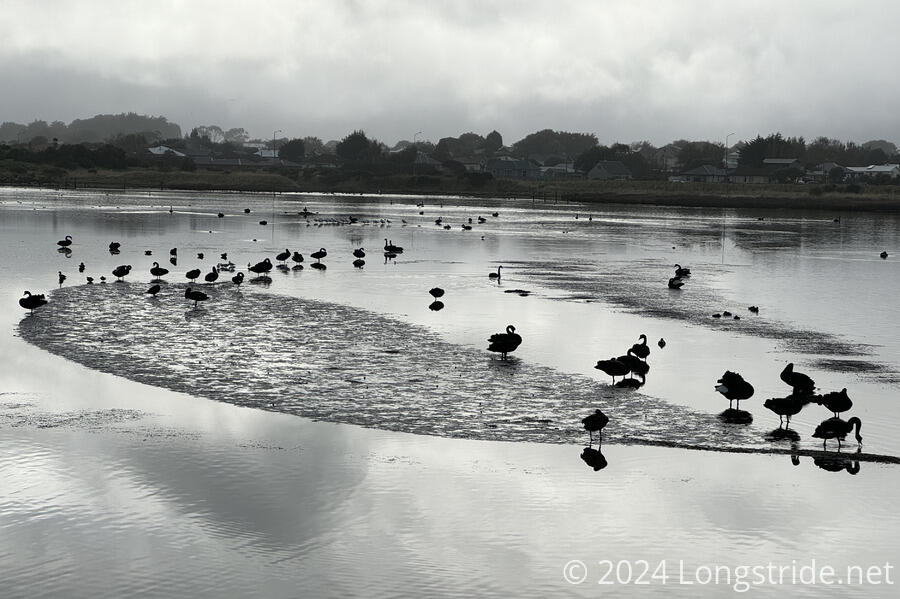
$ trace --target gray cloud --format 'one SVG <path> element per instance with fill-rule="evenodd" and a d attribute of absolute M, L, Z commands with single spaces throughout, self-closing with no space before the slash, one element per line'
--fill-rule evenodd
<path fill-rule="evenodd" d="M 199 124 L 246 127 L 253 135 L 266 138 L 277 128 L 287 135 L 339 138 L 357 127 L 390 144 L 420 131 L 431 140 L 472 130 L 484 134 L 496 128 L 509 143 L 543 127 L 595 133 L 603 143 L 647 139 L 659 144 L 678 138 L 721 140 L 733 130 L 738 140 L 779 130 L 787 135 L 826 136 L 862 141 L 878 137 L 900 142 L 900 123 L 895 115 L 900 92 L 890 63 L 900 48 L 894 29 L 900 18 L 900 4 L 876 1 L 857 6 L 839 2 L 757 2 L 747 6 L 694 2 L 435 2 L 391 1 L 294 2 L 272 0 L 264 8 L 235 2 L 5 2 L 7 17 L 0 22 L 0 81 L 6 91 L 0 100 L 0 120 L 70 120 L 100 113 L 131 111 L 166 116 L 186 129 Z"/>

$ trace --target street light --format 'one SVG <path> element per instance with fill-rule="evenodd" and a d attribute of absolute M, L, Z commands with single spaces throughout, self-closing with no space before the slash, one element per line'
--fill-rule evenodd
<path fill-rule="evenodd" d="M 273 132 L 273 148 L 272 146 L 273 156 L 273 164 L 276 156 L 275 152 L 276 148 L 275 145 L 276 135 L 284 131 L 280 130 L 276 130 L 274 131 Z"/>
<path fill-rule="evenodd" d="M 422 134 L 421 130 L 414 134 L 413 145 L 416 152 L 414 156 L 413 169 L 414 181 L 416 176 L 417 170 L 418 152 L 417 141 L 416 137 Z"/>
<path fill-rule="evenodd" d="M 726 168 L 727 170 L 728 164 L 728 149 L 729 151 L 728 141 L 731 136 L 735 134 L 734 132 L 727 134 L 726 137 L 724 153 L 724 168 Z"/>

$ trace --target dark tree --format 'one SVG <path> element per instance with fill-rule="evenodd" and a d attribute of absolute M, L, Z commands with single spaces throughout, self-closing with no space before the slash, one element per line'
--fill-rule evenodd
<path fill-rule="evenodd" d="M 305 144 L 303 140 L 295 138 L 288 141 L 279 147 L 279 157 L 296 162 L 301 161 L 305 155 Z"/>
<path fill-rule="evenodd" d="M 503 142 L 501 134 L 495 130 L 494 130 L 485 137 L 484 145 L 484 149 L 488 154 L 492 154 L 498 151 L 503 146 Z"/>
<path fill-rule="evenodd" d="M 370 143 L 363 130 L 356 130 L 341 140 L 337 145 L 336 152 L 338 156 L 352 162 L 360 162 L 365 161 L 369 158 L 370 150 Z"/>

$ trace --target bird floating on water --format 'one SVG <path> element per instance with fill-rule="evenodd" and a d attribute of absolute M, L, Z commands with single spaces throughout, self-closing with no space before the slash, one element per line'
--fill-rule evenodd
<path fill-rule="evenodd" d="M 668 288 L 678 290 L 684 285 L 684 281 L 679 277 L 673 277 L 668 280 Z"/>
<path fill-rule="evenodd" d="M 492 272 L 487 275 L 491 279 L 495 279 L 500 280 L 501 278 L 501 273 L 502 265 L 501 265 L 497 267 L 497 271 L 496 273 Z"/>
<path fill-rule="evenodd" d="M 684 277 L 691 277 L 691 270 L 687 267 L 683 267 L 679 264 L 675 264 L 675 277 L 683 278 Z"/>
<path fill-rule="evenodd" d="M 445 293 L 445 292 L 442 288 L 436 287 L 429 290 L 430 295 L 436 299 L 440 298 L 441 296 L 442 298 Z"/>
<path fill-rule="evenodd" d="M 68 235 L 66 235 L 64 239 L 57 242 L 57 245 L 62 247 L 63 248 L 68 248 L 72 243 L 72 236 Z"/>
<path fill-rule="evenodd" d="M 495 333 L 488 339 L 489 343 L 488 350 L 494 352 L 501 353 L 501 359 L 505 360 L 508 353 L 515 351 L 518 346 L 522 343 L 522 338 L 519 334 L 515 333 L 516 328 L 512 325 L 507 325 L 505 333 Z"/>
<path fill-rule="evenodd" d="M 666 346 L 666 342 L 664 338 L 660 338 L 657 344 L 660 349 L 664 348 Z"/>
<path fill-rule="evenodd" d="M 82 262 L 81 262 L 78 267 L 79 273 L 83 273 L 85 269 L 86 268 L 84 263 Z"/>
<path fill-rule="evenodd" d="M 880 254 L 880 256 L 882 259 L 886 259 L 888 257 L 888 253 L 886 251 L 882 251 Z"/>
<path fill-rule="evenodd" d="M 647 338 L 645 334 L 641 334 L 639 337 L 640 343 L 635 344 L 628 350 L 627 354 L 632 355 L 632 354 L 644 360 L 649 356 L 650 350 L 649 346 L 647 344 Z"/>

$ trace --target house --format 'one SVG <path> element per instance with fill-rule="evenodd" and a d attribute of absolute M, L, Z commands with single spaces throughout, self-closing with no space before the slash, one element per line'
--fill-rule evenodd
<path fill-rule="evenodd" d="M 489 173 L 495 178 L 520 179 L 536 179 L 540 178 L 541 172 L 538 166 L 527 160 L 518 159 L 506 156 L 489 160 L 485 165 L 485 172 Z"/>
<path fill-rule="evenodd" d="M 900 177 L 900 164 L 885 164 L 883 165 L 871 165 L 864 167 L 846 167 L 846 174 L 849 179 L 854 180 L 858 180 L 880 176 L 886 177 L 891 179 Z"/>
<path fill-rule="evenodd" d="M 774 171 L 777 170 L 792 169 L 801 171 L 805 169 L 802 164 L 795 158 L 767 158 L 763 160 L 763 168 L 768 168 Z"/>
<path fill-rule="evenodd" d="M 806 170 L 796 158 L 765 158 L 761 167 L 756 167 L 744 165 L 738 167 L 727 176 L 730 182 L 754 184 L 783 183 L 798 180 Z M 796 177 L 790 176 L 792 171 L 796 173 Z"/>
<path fill-rule="evenodd" d="M 584 174 L 576 170 L 573 163 L 561 163 L 553 166 L 540 167 L 541 173 L 541 177 L 544 179 L 584 179 Z"/>
<path fill-rule="evenodd" d="M 707 164 L 681 173 L 680 178 L 681 181 L 708 183 L 727 182 L 731 171 Z"/>
<path fill-rule="evenodd" d="M 186 154 L 182 152 L 176 150 L 168 146 L 161 145 L 153 147 L 147 149 L 152 154 L 160 156 L 170 153 L 174 154 L 175 156 L 182 157 L 186 156 Z"/>
<path fill-rule="evenodd" d="M 587 174 L 587 179 L 600 180 L 630 180 L 632 176 L 630 171 L 626 165 L 619 161 L 599 161 Z"/>

